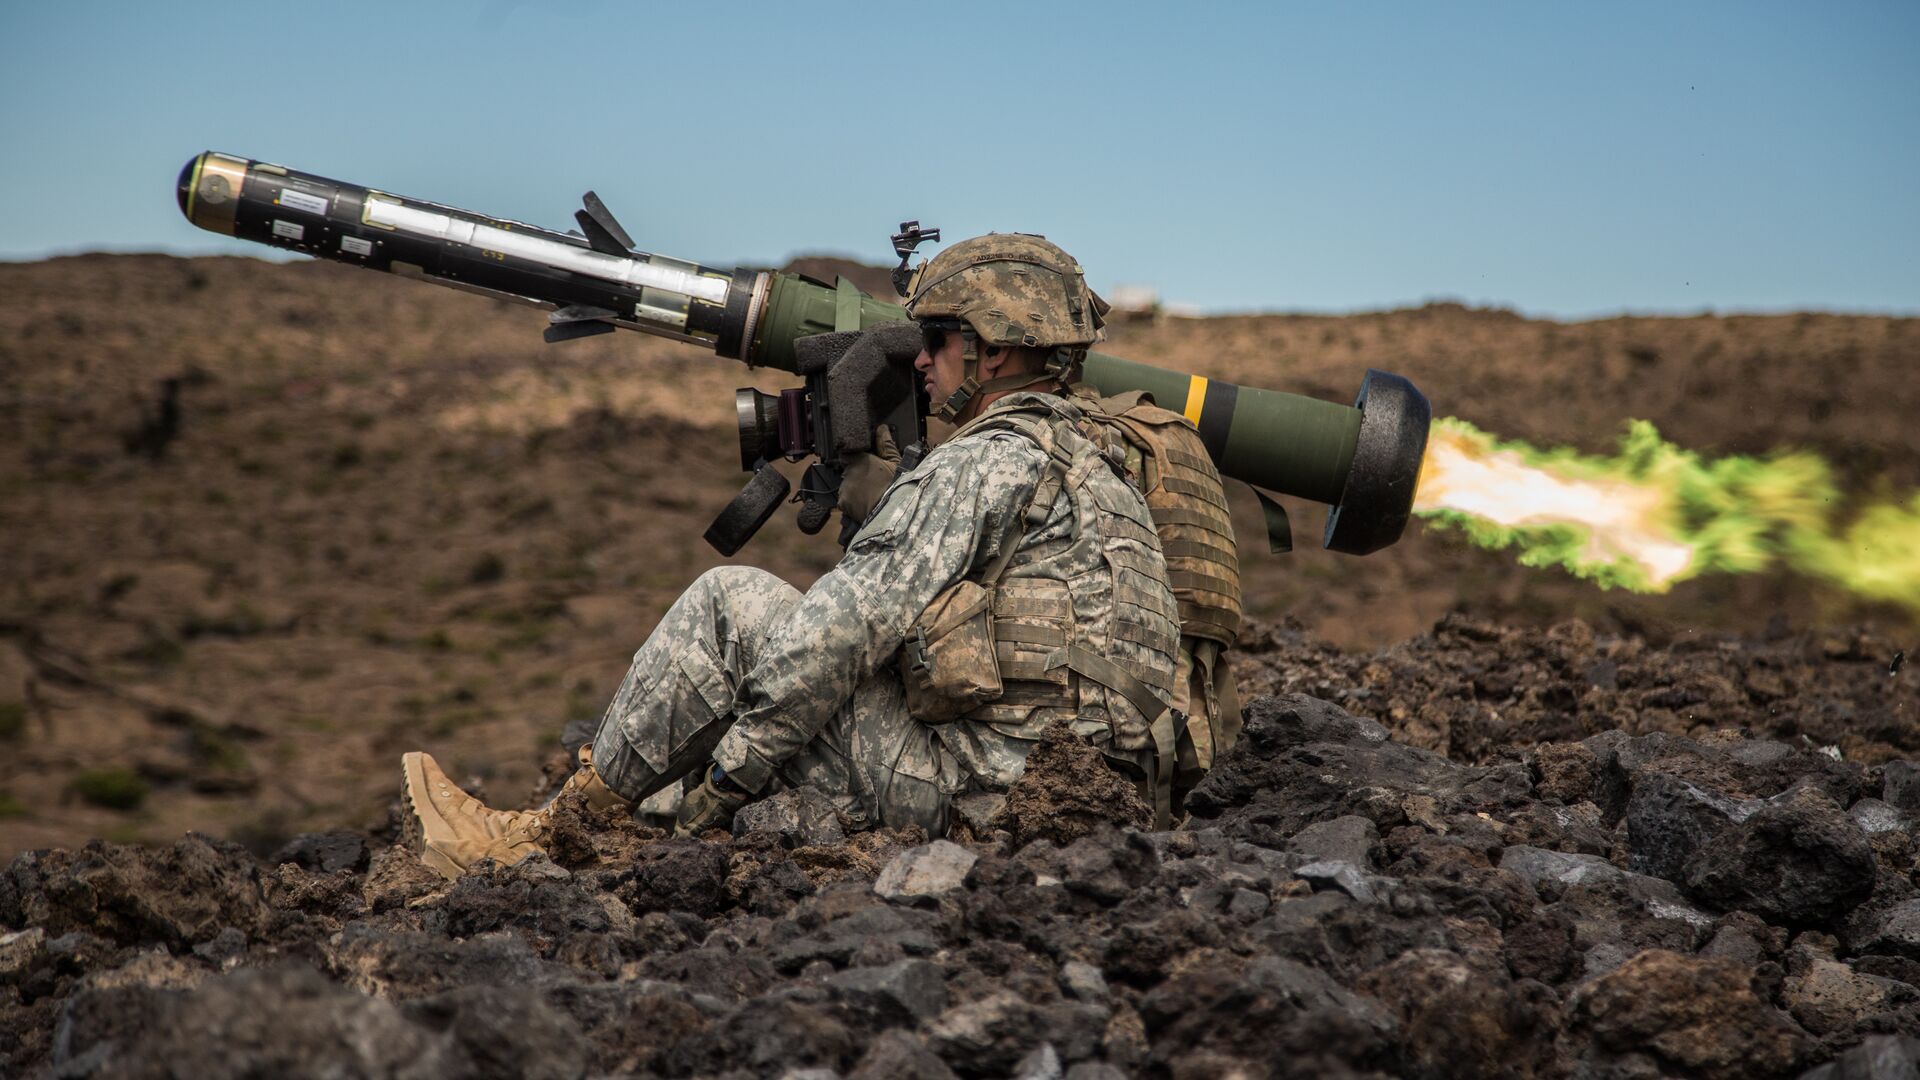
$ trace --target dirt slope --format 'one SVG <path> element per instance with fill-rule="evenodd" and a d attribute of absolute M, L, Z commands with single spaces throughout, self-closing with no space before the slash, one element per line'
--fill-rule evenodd
<path fill-rule="evenodd" d="M 0 269 L 0 560 L 0 854 L 95 836 L 168 841 L 190 826 L 268 849 L 294 831 L 376 818 L 394 787 L 396 755 L 422 744 L 505 791 L 521 791 L 564 722 L 597 710 L 660 609 L 698 572 L 720 561 L 697 537 L 737 484 L 730 394 L 750 373 L 692 349 L 621 333 L 550 348 L 539 341 L 540 313 L 412 282 L 323 264 L 90 255 Z M 1624 319 L 1565 325 L 1445 305 L 1358 317 L 1254 316 L 1117 325 L 1110 348 L 1136 359 L 1324 397 L 1349 398 L 1369 364 L 1408 374 L 1447 412 L 1514 436 L 1605 450 L 1624 417 L 1649 417 L 1682 442 L 1710 451 L 1755 451 L 1793 442 L 1828 453 L 1859 490 L 1920 485 L 1917 321 L 1802 315 L 1756 318 Z M 1691 582 L 1669 597 L 1627 598 L 1415 531 L 1396 548 L 1361 561 L 1310 549 L 1274 559 L 1258 543 L 1257 508 L 1244 490 L 1235 493 L 1252 612 L 1290 618 L 1333 645 L 1370 651 L 1410 638 L 1453 609 L 1522 629 L 1580 615 L 1602 633 L 1634 632 L 1656 649 L 1712 631 L 1872 622 L 1893 648 L 1912 647 L 1912 623 L 1783 577 Z M 804 584 L 837 555 L 827 537 L 803 538 L 780 516 L 741 555 Z M 1297 535 L 1317 535 L 1319 510 L 1295 505 Z M 165 421 L 168 379 L 178 422 Z"/>

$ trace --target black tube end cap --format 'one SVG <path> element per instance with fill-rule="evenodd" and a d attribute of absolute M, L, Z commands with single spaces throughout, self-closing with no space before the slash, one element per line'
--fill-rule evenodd
<path fill-rule="evenodd" d="M 1409 521 L 1432 420 L 1430 403 L 1407 378 L 1369 368 L 1354 406 L 1363 413 L 1354 453 L 1339 504 L 1329 512 L 1324 541 L 1326 549 L 1363 556 L 1389 546 L 1399 539 Z"/>
<path fill-rule="evenodd" d="M 177 203 L 182 214 L 191 220 L 189 212 L 189 201 L 193 178 L 201 161 L 206 156 L 204 153 L 188 160 L 179 173 L 176 185 L 176 193 Z"/>

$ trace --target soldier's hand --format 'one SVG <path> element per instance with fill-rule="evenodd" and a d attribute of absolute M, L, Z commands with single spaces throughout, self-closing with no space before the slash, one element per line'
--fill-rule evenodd
<path fill-rule="evenodd" d="M 883 424 L 875 427 L 873 452 L 855 455 L 845 467 L 838 492 L 839 509 L 851 521 L 864 522 L 896 476 L 902 456 L 889 427 Z"/>
<path fill-rule="evenodd" d="M 735 813 L 752 799 L 751 795 L 725 778 L 724 772 L 717 763 L 709 765 L 700 785 L 685 794 L 676 816 L 675 836 L 696 837 L 713 828 L 730 828 Z"/>

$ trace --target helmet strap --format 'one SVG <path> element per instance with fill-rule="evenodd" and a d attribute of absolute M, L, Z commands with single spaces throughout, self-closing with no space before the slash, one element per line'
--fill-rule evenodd
<path fill-rule="evenodd" d="M 978 336 L 970 330 L 965 332 L 966 347 L 962 355 L 964 377 L 961 386 L 931 413 L 934 417 L 948 423 L 958 423 L 960 417 L 978 395 L 1028 387 L 1043 382 L 1051 382 L 1064 390 L 1076 359 L 1073 349 L 1066 347 L 1058 348 L 1049 358 L 1042 370 L 1034 372 L 1022 372 L 981 381 L 978 377 L 980 360 Z"/>
<path fill-rule="evenodd" d="M 979 360 L 979 340 L 977 334 L 969 328 L 961 332 L 965 343 L 962 355 L 963 369 L 963 383 L 945 401 L 932 411 L 933 417 L 950 424 L 959 424 L 959 418 L 982 388 L 977 379 Z"/>

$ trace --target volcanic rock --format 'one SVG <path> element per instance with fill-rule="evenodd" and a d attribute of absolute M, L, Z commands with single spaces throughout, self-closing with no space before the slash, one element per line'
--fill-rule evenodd
<path fill-rule="evenodd" d="M 1745 909 L 1782 925 L 1798 926 L 1825 923 L 1851 910 L 1872 894 L 1878 868 L 1864 831 L 1827 795 L 1809 786 L 1796 788 L 1756 806 L 1737 826 L 1712 839 L 1688 860 L 1683 872 L 1689 893 L 1722 909 Z"/>
<path fill-rule="evenodd" d="M 992 817 L 992 826 L 1011 832 L 1016 847 L 1041 838 L 1065 846 L 1102 824 L 1146 828 L 1152 824 L 1153 812 L 1135 786 L 1108 765 L 1100 751 L 1074 733 L 1063 720 L 1049 724 L 1029 754 L 1023 774 L 1008 792 L 1003 807 Z"/>
<path fill-rule="evenodd" d="M 375 1074 L 422 1066 L 451 1074 L 909 1076 L 1777 1076 L 1844 1057 L 1869 1036 L 1920 1032 L 1920 905 L 1904 830 L 1861 831 L 1888 785 L 1863 782 L 1851 816 L 1834 796 L 1854 775 L 1826 758 L 1758 740 L 1632 737 L 1540 746 L 1524 758 L 1471 767 L 1393 741 L 1381 726 L 1323 701 L 1297 697 L 1250 702 L 1246 736 L 1192 795 L 1193 821 L 1163 833 L 1086 819 L 1067 841 L 966 828 L 967 847 L 910 830 L 861 832 L 827 843 L 815 799 L 791 792 L 772 826 L 690 840 L 584 812 L 568 862 L 483 863 L 449 884 L 402 847 L 374 846 L 363 870 L 346 835 L 296 838 L 270 868 L 238 848 L 192 836 L 167 849 L 116 846 L 24 854 L 0 876 L 0 1074 L 122 1075 L 329 1070 Z M 1679 862 L 1680 883 L 1629 869 L 1644 854 Z"/>
<path fill-rule="evenodd" d="M 370 854 L 362 834 L 345 829 L 300 835 L 278 849 L 268 860 L 270 864 L 293 863 L 307 870 L 330 874 L 341 871 L 362 871 L 367 868 Z"/>
<path fill-rule="evenodd" d="M 1920 1038 L 1902 1036 L 1878 1035 L 1867 1038 L 1859 1045 L 1827 1063 L 1804 1073 L 1798 1080 L 1913 1080 L 1920 1075 Z"/>
<path fill-rule="evenodd" d="M 838 844 L 845 841 L 846 836 L 838 813 L 826 796 L 810 785 L 780 792 L 749 804 L 736 813 L 732 827 L 735 837 L 755 832 L 774 833 L 787 847 Z"/>
<path fill-rule="evenodd" d="M 1571 1000 L 1569 1037 L 1580 1057 L 1590 1058 L 1597 1053 L 1640 1058 L 1653 1068 L 1684 1071 L 1712 1080 L 1786 1076 L 1801 1062 L 1808 1040 L 1798 1027 L 1754 994 L 1747 970 L 1728 961 L 1688 957 L 1664 950 L 1650 950 L 1637 954 L 1615 970 L 1579 990 Z"/>

